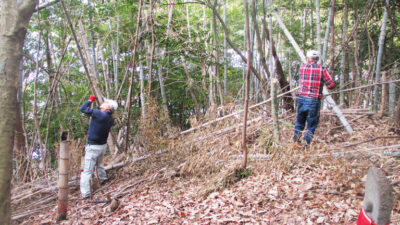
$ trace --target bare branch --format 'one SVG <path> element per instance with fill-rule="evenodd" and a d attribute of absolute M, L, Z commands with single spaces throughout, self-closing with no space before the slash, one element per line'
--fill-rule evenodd
<path fill-rule="evenodd" d="M 61 1 L 62 0 L 55 0 L 55 1 L 42 4 L 37 6 L 34 11 L 35 12 L 39 11 L 50 6 L 52 6 Z"/>

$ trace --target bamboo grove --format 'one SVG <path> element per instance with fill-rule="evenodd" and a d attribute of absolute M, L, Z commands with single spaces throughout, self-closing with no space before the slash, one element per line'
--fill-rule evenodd
<path fill-rule="evenodd" d="M 378 113 L 391 115 L 394 122 L 399 121 L 396 112 L 399 72 L 400 46 L 399 21 L 400 4 L 396 1 L 358 0 L 300 0 L 290 1 L 248 0 L 248 23 L 246 23 L 245 3 L 240 0 L 126 0 L 88 0 L 84 1 L 66 0 L 40 3 L 32 16 L 25 41 L 19 77 L 16 135 L 14 141 L 14 182 L 28 181 L 40 175 L 44 169 L 56 168 L 56 150 L 61 129 L 68 129 L 72 140 L 82 140 L 86 134 L 88 121 L 80 113 L 78 109 L 91 93 L 117 100 L 122 108 L 117 113 L 117 124 L 113 129 L 113 142 L 118 151 L 130 151 L 130 146 L 141 133 L 138 124 L 146 115 L 150 103 L 158 106 L 167 119 L 168 127 L 176 127 L 182 130 L 190 128 L 192 119 L 201 121 L 206 112 L 228 104 L 244 105 L 246 85 L 246 70 L 249 70 L 248 101 L 254 104 L 270 98 L 270 84 L 275 78 L 278 83 L 278 93 L 285 93 L 297 87 L 295 75 L 302 61 L 298 52 L 313 49 L 319 50 L 339 89 L 332 94 L 333 99 L 343 107 L 371 108 Z M 286 94 L 278 103 L 280 111 L 294 110 L 294 99 L 292 94 Z M 285 33 L 286 28 L 301 49 L 295 49 Z"/>

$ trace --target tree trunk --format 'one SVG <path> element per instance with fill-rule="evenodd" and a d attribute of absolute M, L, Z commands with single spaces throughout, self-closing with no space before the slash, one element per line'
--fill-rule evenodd
<path fill-rule="evenodd" d="M 271 45 L 272 43 L 272 54 L 274 58 L 276 77 L 279 83 L 280 89 L 281 87 L 282 92 L 286 92 L 290 91 L 290 87 L 289 83 L 286 78 L 280 61 L 276 50 L 274 41 L 272 40 Z M 293 111 L 294 109 L 294 102 L 290 92 L 283 97 L 283 107 L 288 111 Z M 265 33 L 266 31 L 266 38 L 267 36 L 269 41 L 270 34 L 269 36 L 269 32 L 266 28 Z"/>
<path fill-rule="evenodd" d="M 226 97 L 227 93 L 227 48 L 226 35 L 224 32 L 224 41 L 223 45 L 224 51 L 224 94 Z M 226 25 L 226 12 L 227 4 L 226 0 L 224 0 L 224 5 L 223 16 L 224 22 Z"/>
<path fill-rule="evenodd" d="M 218 13 L 216 9 L 208 0 L 207 3 L 207 4 L 213 11 L 217 17 L 221 24 L 223 29 L 226 36 L 226 40 L 227 42 L 230 46 L 240 57 L 244 63 L 247 63 L 247 59 L 246 58 L 241 52 L 232 42 L 229 37 L 229 32 L 226 26 L 226 25 L 221 17 Z M 266 91 L 268 90 L 267 86 L 267 82 L 264 76 L 261 76 L 255 68 L 251 65 L 250 66 L 251 72 L 255 75 L 262 85 L 262 86 L 265 92 Z"/>
<path fill-rule="evenodd" d="M 348 13 L 348 0 L 345 0 L 344 3 L 343 25 L 342 36 L 342 46 L 346 45 L 345 44 L 345 41 L 347 34 Z M 341 63 L 340 80 L 340 90 L 342 90 L 344 89 L 344 85 L 346 69 L 346 50 L 343 50 L 342 53 Z M 345 104 L 344 99 L 344 92 L 342 92 L 341 91 L 339 101 L 340 99 L 340 104 L 343 105 Z"/>
<path fill-rule="evenodd" d="M 127 111 L 127 117 L 126 126 L 127 128 L 125 142 L 125 151 L 128 151 L 129 147 L 129 143 L 130 125 L 130 117 L 132 101 L 132 92 L 135 73 L 135 69 L 134 69 L 129 80 L 128 98 L 127 103 L 128 104 Z M 141 20 L 142 8 L 143 0 L 139 0 L 138 4 L 137 19 L 136 24 L 135 37 L 134 44 L 132 52 L 132 62 L 133 68 L 136 68 L 136 54 L 139 42 L 139 35 Z"/>
<path fill-rule="evenodd" d="M 150 54 L 150 58 L 148 68 L 149 68 L 148 75 L 149 84 L 148 85 L 148 92 L 149 96 L 151 96 L 152 86 L 152 82 L 153 64 L 154 59 L 155 43 L 155 38 L 154 15 L 154 5 L 153 0 L 150 0 L 150 13 L 151 31 L 151 38 L 152 40 Z"/>
<path fill-rule="evenodd" d="M 159 64 L 159 73 L 158 71 L 160 89 L 162 101 L 162 107 L 164 111 L 166 117 L 169 118 L 169 114 L 168 109 L 167 100 L 165 88 L 163 72 L 162 70 L 163 66 L 161 62 Z M 169 37 L 170 26 L 172 19 L 174 5 L 172 4 L 168 6 L 168 18 L 167 27 L 166 36 Z M 161 61 L 164 61 L 165 57 L 165 54 L 167 46 L 165 45 L 162 51 L 161 57 Z M 171 2 L 169 1 L 168 1 L 169 3 Z M 165 78 L 167 77 L 166 75 Z"/>
<path fill-rule="evenodd" d="M 386 7 L 385 6 L 384 12 L 381 29 L 378 44 L 379 46 L 376 65 L 375 78 L 375 83 L 379 83 L 380 77 L 382 59 L 383 55 L 385 38 L 386 34 L 386 28 L 388 16 L 388 12 Z M 378 111 L 378 94 L 379 96 L 378 90 L 379 86 L 377 85 L 375 86 L 374 87 L 374 102 L 373 106 L 374 111 Z M 388 6 L 389 4 L 389 0 L 387 0 L 385 2 Z"/>
<path fill-rule="evenodd" d="M 1 7 L 0 16 L 1 20 L 0 25 L 0 111 L 0 176 L 0 224 L 10 224 L 11 213 L 10 208 L 10 197 L 12 170 L 13 140 L 16 123 L 16 107 L 18 82 L 20 63 L 22 56 L 22 49 L 29 21 L 38 1 L 28 0 L 19 1 L 11 0 L 4 0 L 0 2 Z"/>
<path fill-rule="evenodd" d="M 37 82 L 39 74 L 39 55 L 41 50 L 41 46 L 42 34 L 40 22 L 40 16 L 39 18 L 39 25 L 40 29 L 39 36 L 37 53 L 36 62 L 36 75 L 34 81 L 34 100 L 33 111 L 35 131 L 36 137 L 39 143 L 40 163 L 40 164 L 39 168 L 44 171 L 45 171 L 45 154 L 43 154 L 44 150 L 42 139 L 41 137 L 40 126 L 38 119 L 37 95 Z M 36 149 L 36 140 L 34 136 L 32 143 L 32 149 Z"/>
<path fill-rule="evenodd" d="M 325 34 L 324 40 L 322 53 L 320 53 L 322 56 L 322 58 L 320 58 L 320 61 L 323 65 L 326 61 L 327 55 L 328 43 L 330 30 L 330 26 L 332 18 L 332 7 L 329 7 L 328 10 L 329 11 L 327 24 Z M 333 0 L 331 0 L 332 3 Z"/>
<path fill-rule="evenodd" d="M 214 44 L 213 48 L 214 56 L 214 64 L 215 62 L 214 69 L 214 75 L 216 79 L 217 83 L 217 89 L 220 96 L 220 105 L 224 105 L 224 96 L 222 87 L 221 82 L 220 75 L 219 54 L 218 50 L 219 48 L 218 44 L 217 29 L 216 16 L 217 15 L 213 14 L 213 20 L 212 24 L 213 28 L 213 36 Z M 218 0 L 215 0 L 214 3 L 214 7 L 216 7 L 217 1 Z"/>
<path fill-rule="evenodd" d="M 359 46 L 358 33 L 357 31 L 353 33 L 354 47 L 354 61 L 355 69 L 353 74 L 354 78 L 353 78 L 355 82 L 355 86 L 360 86 L 361 84 L 361 71 L 359 63 Z M 362 97 L 362 91 L 361 89 L 357 91 L 357 94 L 355 94 L 356 101 L 355 102 L 355 107 L 359 107 L 361 105 Z M 357 18 L 358 16 L 358 9 L 354 9 L 354 18 Z"/>
<path fill-rule="evenodd" d="M 280 142 L 279 125 L 278 114 L 279 116 L 279 106 L 278 102 L 277 95 L 278 82 L 276 78 L 272 78 L 271 81 L 271 112 L 273 120 L 273 137 L 275 142 L 278 143 Z"/>
<path fill-rule="evenodd" d="M 309 19 L 310 17 L 310 35 L 311 45 L 314 46 L 314 22 L 313 13 L 312 0 L 309 0 L 309 5 L 310 15 Z"/>
<path fill-rule="evenodd" d="M 200 105 L 197 100 L 195 93 L 195 86 L 193 78 L 190 77 L 190 75 L 186 62 L 185 57 L 182 55 L 181 54 L 182 65 L 184 69 L 186 77 L 188 84 L 188 88 L 192 98 L 195 108 L 195 112 L 196 114 L 200 114 Z"/>
<path fill-rule="evenodd" d="M 383 71 L 382 74 L 382 87 L 381 102 L 381 106 L 379 114 L 380 117 L 382 117 L 384 116 L 387 105 L 387 100 L 388 88 L 388 84 L 384 83 L 388 80 L 386 80 L 387 76 L 387 71 Z"/>
<path fill-rule="evenodd" d="M 316 27 L 317 45 L 317 49 L 320 55 L 323 52 L 321 52 L 322 50 L 321 33 L 321 29 L 320 12 L 320 1 L 318 0 L 316 0 Z"/>
<path fill-rule="evenodd" d="M 394 119 L 395 106 L 396 102 L 396 84 L 394 83 L 390 83 L 389 86 L 389 117 L 390 115 L 391 119 Z M 394 69 L 392 73 L 393 74 L 397 74 L 398 70 L 399 69 L 395 68 Z"/>
<path fill-rule="evenodd" d="M 329 69 L 329 71 L 331 75 L 333 80 L 336 80 L 334 79 L 335 73 L 334 75 L 335 67 L 335 25 L 334 27 L 335 10 L 336 0 L 332 0 L 331 11 L 331 19 L 330 23 L 331 37 L 330 50 L 331 59 Z"/>
<path fill-rule="evenodd" d="M 245 0 L 244 0 L 245 14 L 245 36 L 247 40 L 247 64 L 246 77 L 245 100 L 244 104 L 245 102 L 243 121 L 243 128 L 242 145 L 242 149 L 244 157 L 243 158 L 242 169 L 246 169 L 247 163 L 247 157 L 248 153 L 247 146 L 247 117 L 248 111 L 249 89 L 249 81 L 251 69 L 250 70 L 251 60 L 251 51 L 250 44 L 249 23 L 248 2 L 249 1 Z"/>
<path fill-rule="evenodd" d="M 265 55 L 266 57 L 266 55 L 263 49 L 263 42 L 262 42 L 260 33 L 258 27 L 257 23 L 254 23 L 254 27 L 257 44 L 257 49 L 260 56 L 260 61 L 265 73 L 266 73 L 268 78 L 270 77 L 270 72 L 267 65 Z M 254 21 L 256 21 L 256 15 L 255 0 L 253 0 L 253 9 L 251 14 L 253 22 Z M 263 25 L 264 29 L 266 29 L 265 26 L 266 22 L 265 21 L 265 12 L 264 10 L 263 21 Z M 268 35 L 265 37 L 269 39 L 269 36 Z"/>
<path fill-rule="evenodd" d="M 399 130 L 400 133 L 400 96 L 399 96 L 397 104 L 397 106 L 394 117 L 395 119 L 394 121 L 395 127 L 396 128 Z"/>

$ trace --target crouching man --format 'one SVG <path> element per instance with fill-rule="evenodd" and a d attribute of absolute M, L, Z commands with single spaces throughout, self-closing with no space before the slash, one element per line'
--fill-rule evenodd
<path fill-rule="evenodd" d="M 104 168 L 102 163 L 104 155 L 106 151 L 107 143 L 107 139 L 111 128 L 114 123 L 114 120 L 111 115 L 117 109 L 118 105 L 115 101 L 106 99 L 100 106 L 100 110 L 90 108 L 91 103 L 95 101 L 96 97 L 97 96 L 91 95 L 88 100 L 80 107 L 80 111 L 92 117 L 89 127 L 87 135 L 87 143 L 85 149 L 84 169 L 81 174 L 80 185 L 80 189 L 83 200 L 90 196 L 90 181 L 94 172 L 94 167 L 97 166 L 98 177 L 99 177 L 101 183 L 104 183 L 108 179 Z"/>

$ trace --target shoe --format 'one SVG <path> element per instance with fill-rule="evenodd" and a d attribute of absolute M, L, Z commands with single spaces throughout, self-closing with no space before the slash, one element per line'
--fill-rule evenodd
<path fill-rule="evenodd" d="M 109 181 L 109 179 L 104 179 L 106 180 L 103 180 L 99 183 L 102 185 L 103 185 Z"/>
<path fill-rule="evenodd" d="M 88 200 L 90 197 L 90 195 L 86 195 L 88 196 L 82 196 L 81 200 Z"/>

